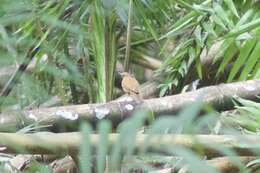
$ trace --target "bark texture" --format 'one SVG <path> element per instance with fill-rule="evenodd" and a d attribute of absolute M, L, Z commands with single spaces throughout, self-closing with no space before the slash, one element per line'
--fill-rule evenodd
<path fill-rule="evenodd" d="M 205 155 L 210 158 L 210 157 L 223 156 L 223 149 L 231 149 L 241 156 L 260 156 L 260 137 L 253 135 L 234 136 L 228 135 L 176 135 L 170 134 L 160 135 L 137 134 L 135 139 L 133 138 L 134 149 L 136 153 L 146 151 L 174 155 L 172 148 L 175 148 L 175 152 L 180 147 L 185 147 L 194 151 L 202 155 Z M 1 151 L 2 153 L 39 154 L 71 154 L 73 155 L 78 152 L 79 147 L 81 143 L 81 135 L 79 132 L 65 133 L 61 133 L 39 132 L 40 133 L 28 134 L 6 133 L 0 133 L 0 139 Z M 121 140 L 127 137 L 120 136 L 117 134 L 108 134 L 108 149 L 109 153 L 118 140 L 120 140 L 123 152 L 126 147 L 129 147 L 127 140 Z M 97 134 L 91 134 L 88 140 L 94 151 L 99 144 L 100 136 Z M 167 153 L 167 147 L 171 152 Z"/>
<path fill-rule="evenodd" d="M 211 105 L 218 110 L 228 110 L 233 108 L 232 98 L 237 97 L 253 100 L 259 100 L 256 95 L 260 95 L 260 80 L 251 80 L 247 81 L 225 84 L 221 84 L 217 86 L 206 87 L 198 90 L 181 94 L 159 98 L 143 100 L 137 100 L 129 96 L 124 97 L 119 100 L 101 104 L 90 104 L 66 106 L 47 108 L 42 108 L 30 110 L 24 110 L 13 112 L 7 112 L 0 114 L 0 131 L 10 131 L 22 127 L 31 123 L 37 123 L 43 125 L 57 125 L 62 124 L 63 126 L 78 125 L 78 122 L 85 120 L 91 123 L 95 124 L 102 119 L 110 119 L 115 126 L 131 115 L 137 110 L 149 110 L 157 117 L 163 115 L 173 115 L 188 105 L 200 101 Z"/>

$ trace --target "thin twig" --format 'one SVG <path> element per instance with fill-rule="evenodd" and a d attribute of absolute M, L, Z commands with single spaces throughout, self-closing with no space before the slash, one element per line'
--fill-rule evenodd
<path fill-rule="evenodd" d="M 109 44 L 112 44 L 110 43 L 109 42 L 110 38 L 109 29 L 109 17 L 106 16 L 105 19 L 105 24 L 104 28 L 105 26 L 104 33 L 104 42 L 105 58 L 105 87 L 106 103 L 108 100 L 109 102 L 111 98 L 110 95 L 110 78 L 109 71 L 111 70 L 109 65 L 110 59 L 111 61 L 110 52 L 110 48 Z"/>
<path fill-rule="evenodd" d="M 133 1 L 132 3 L 133 0 L 129 0 L 129 4 L 128 19 L 127 33 L 126 48 L 125 58 L 124 65 L 124 71 L 129 72 L 130 63 L 130 59 L 131 43 L 131 38 L 132 22 L 131 24 L 132 20 L 132 8 L 133 4 L 132 6 Z"/>
<path fill-rule="evenodd" d="M 12 90 L 15 85 L 19 80 L 21 77 L 21 76 L 25 71 L 32 60 L 33 58 L 39 50 L 39 47 L 37 47 L 33 49 L 30 49 L 28 53 L 23 62 L 19 66 L 13 74 L 5 86 L 2 90 L 0 94 L 0 97 L 5 97 L 9 95 L 9 94 Z M 3 101 L 3 99 L 1 99 L 0 103 L 0 107 L 2 105 Z"/>

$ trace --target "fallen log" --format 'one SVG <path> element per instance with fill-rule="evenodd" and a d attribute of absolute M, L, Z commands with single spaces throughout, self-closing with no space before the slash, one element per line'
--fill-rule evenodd
<path fill-rule="evenodd" d="M 257 157 L 251 156 L 246 156 L 244 157 L 223 157 L 215 158 L 211 160 L 208 160 L 207 163 L 211 166 L 216 169 L 220 172 L 222 173 L 239 172 L 241 167 L 241 163 L 243 165 L 245 165 L 252 161 L 257 159 Z M 189 171 L 189 167 L 188 166 L 179 170 L 178 173 L 188 173 Z"/>
<path fill-rule="evenodd" d="M 231 135 L 185 135 L 161 134 L 155 135 L 141 134 L 137 134 L 136 139 L 133 139 L 133 143 L 135 152 L 138 155 L 138 151 L 143 152 L 143 151 L 159 153 L 170 155 L 178 155 L 178 151 L 179 147 L 184 147 L 193 150 L 201 155 L 205 155 L 209 158 L 225 155 L 223 151 L 228 149 L 234 151 L 240 156 L 260 156 L 260 137 L 255 135 L 243 135 L 239 136 Z M 39 133 L 26 134 L 16 133 L 0 133 L 0 149 L 1 153 L 30 154 L 56 154 L 60 155 L 67 154 L 76 154 L 79 150 L 81 142 L 82 136 L 80 132 L 62 133 L 39 132 Z M 130 145 L 117 134 L 109 134 L 107 137 L 108 142 L 107 144 L 108 152 L 110 152 L 113 146 L 120 140 L 123 152 Z M 91 134 L 88 139 L 94 151 L 101 140 L 99 134 Z"/>
<path fill-rule="evenodd" d="M 37 123 L 41 125 L 53 125 L 62 124 L 62 126 L 77 125 L 81 121 L 87 121 L 95 125 L 99 120 L 104 119 L 111 120 L 113 125 L 117 125 L 125 119 L 133 114 L 137 110 L 144 109 L 153 112 L 154 116 L 157 117 L 163 115 L 173 115 L 188 105 L 201 101 L 206 104 L 211 104 L 216 110 L 228 110 L 233 108 L 232 98 L 236 96 L 246 99 L 255 100 L 259 100 L 260 88 L 260 80 L 251 80 L 249 81 L 239 82 L 207 87 L 194 91 L 166 97 L 143 100 L 135 100 L 129 96 L 126 97 L 120 100 L 99 104 L 94 104 L 74 105 L 57 107 L 47 108 L 41 108 L 37 109 L 6 112 L 0 114 L 0 131 L 14 131 L 15 129 L 19 129 L 31 123 Z"/>

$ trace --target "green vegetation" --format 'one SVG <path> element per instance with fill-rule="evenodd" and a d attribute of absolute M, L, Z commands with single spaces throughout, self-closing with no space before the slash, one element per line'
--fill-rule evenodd
<path fill-rule="evenodd" d="M 204 0 L 66 0 L 0 0 L 0 131 L 10 133 L 0 133 L 0 172 L 11 172 L 15 170 L 25 172 L 55 172 L 56 168 L 67 167 L 68 163 L 76 162 L 69 168 L 70 172 L 153 172 L 257 172 L 259 168 L 259 152 L 260 140 L 258 136 L 260 125 L 260 0 Z M 133 74 L 140 84 L 140 101 L 127 96 L 118 101 L 118 97 L 124 95 L 120 84 L 122 79 L 118 73 L 127 71 Z M 11 153 L 31 154 L 30 159 L 23 161 L 25 167 L 15 167 L 12 161 L 16 161 L 17 157 Z M 69 138 L 57 137 L 57 141 L 51 134 L 41 138 L 41 131 L 60 132 Z M 52 154 L 56 154 L 54 159 L 46 160 L 39 159 L 36 154 Z M 75 133 L 75 142 L 69 132 L 79 130 L 83 133 Z M 62 166 L 55 166 L 53 160 L 59 158 Z M 229 165 L 224 171 L 217 162 Z M 69 160 L 60 160 L 65 154 L 71 156 Z M 174 140 L 177 135 L 181 135 L 179 142 Z M 37 135 L 39 131 L 41 142 L 37 141 Z M 247 138 L 249 134 L 254 135 L 252 140 Z M 64 142 L 59 144 L 58 138 Z M 152 138 L 161 139 L 157 142 Z M 42 146 L 46 143 L 51 146 Z"/>

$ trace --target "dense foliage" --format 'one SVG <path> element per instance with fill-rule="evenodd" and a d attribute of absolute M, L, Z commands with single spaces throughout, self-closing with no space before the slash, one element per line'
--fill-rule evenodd
<path fill-rule="evenodd" d="M 211 85 L 256 79 L 260 78 L 260 0 L 245 0 L 241 1 L 225 0 L 114 0 L 0 0 L 0 89 L 8 85 L 8 80 L 20 64 L 29 62 L 29 66 L 26 71 L 20 71 L 21 76 L 12 87 L 10 94 L 0 97 L 0 110 L 17 110 L 38 108 L 54 98 L 58 98 L 58 102 L 49 104 L 53 106 L 58 105 L 85 104 L 112 101 L 120 94 L 118 82 L 118 71 L 122 71 L 130 66 L 130 70 L 141 83 L 157 81 L 153 95 L 160 97 L 184 92 L 206 86 Z M 123 168 L 127 171 L 140 170 L 150 171 L 161 168 L 149 163 L 149 159 L 164 165 L 171 165 L 178 162 L 176 167 L 180 168 L 188 164 L 193 172 L 217 172 L 213 168 L 204 164 L 204 160 L 192 151 L 183 147 L 176 149 L 169 147 L 164 149 L 164 155 L 146 152 L 145 145 L 141 151 L 134 151 L 136 135 L 145 126 L 144 131 L 150 134 L 210 134 L 257 134 L 260 126 L 259 118 L 260 112 L 259 103 L 234 97 L 235 110 L 227 112 L 218 112 L 211 107 L 200 103 L 184 110 L 175 117 L 170 115 L 154 121 L 150 112 L 141 112 L 119 126 L 120 140 L 112 147 L 111 156 L 107 156 L 110 147 L 106 140 L 106 136 L 113 130 L 109 121 L 101 122 L 96 132 L 101 134 L 103 140 L 98 147 L 96 159 L 96 171 L 102 173 L 105 169 L 106 159 L 111 165 L 110 170 L 117 171 Z M 91 147 L 87 140 L 92 131 L 90 125 L 83 124 L 82 129 L 84 141 L 81 148 L 80 165 L 81 172 L 91 172 Z M 248 168 L 240 161 L 235 159 L 241 172 L 246 172 Z M 165 159 L 165 155 L 181 156 L 183 160 L 174 161 L 170 159 Z M 232 150 L 221 151 L 225 155 L 237 156 Z M 46 167 L 42 166 L 42 172 L 47 172 Z M 42 129 L 34 124 L 33 129 Z M 197 117 L 202 112 L 207 115 Z M 146 118 L 151 119 L 147 126 Z M 159 65 L 152 65 L 155 60 Z M 40 169 L 38 164 L 35 169 Z"/>

